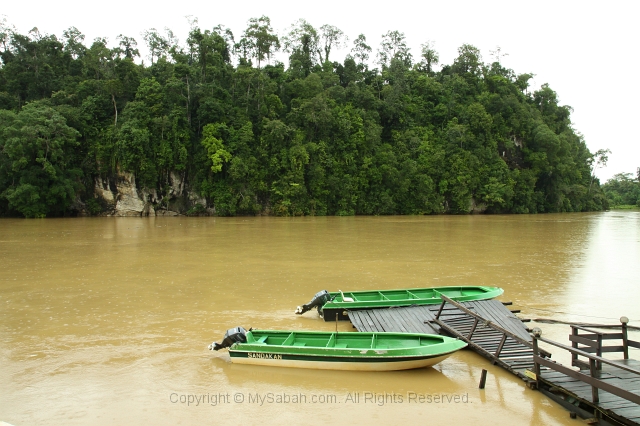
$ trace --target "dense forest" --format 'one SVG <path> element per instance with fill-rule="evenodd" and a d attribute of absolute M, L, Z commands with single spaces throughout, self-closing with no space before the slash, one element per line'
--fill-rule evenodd
<path fill-rule="evenodd" d="M 612 207 L 633 206 L 640 207 L 640 168 L 638 168 L 635 178 L 631 173 L 619 173 L 615 175 L 602 186 L 603 191 L 607 198 L 608 204 Z"/>
<path fill-rule="evenodd" d="M 171 210 L 191 214 L 242 215 L 355 215 L 465 213 L 534 213 L 602 210 L 608 203 L 592 170 L 604 153 L 590 153 L 581 135 L 571 127 L 570 107 L 559 105 L 556 93 L 547 84 L 532 92 L 528 86 L 533 74 L 517 74 L 501 65 L 499 48 L 492 63 L 484 63 L 478 48 L 464 44 L 452 64 L 442 64 L 432 42 L 425 42 L 417 55 L 410 53 L 403 32 L 388 31 L 377 49 L 368 45 L 365 35 L 349 41 L 341 30 L 328 24 L 316 29 L 302 19 L 278 36 L 267 17 L 250 19 L 246 29 L 237 38 L 223 26 L 202 30 L 194 19 L 186 41 L 181 44 L 172 32 L 150 29 L 142 34 L 150 56 L 142 61 L 135 38 L 119 35 L 114 48 L 102 37 L 87 44 L 81 31 L 71 27 L 59 37 L 34 30 L 22 35 L 4 23 L 0 31 L 0 216 L 50 217 L 78 214 L 108 214 L 113 208 L 99 192 L 106 189 L 118 196 L 118 183 L 125 175 L 135 186 L 142 201 L 156 212 Z M 338 48 L 351 51 L 341 62 L 332 56 Z"/>

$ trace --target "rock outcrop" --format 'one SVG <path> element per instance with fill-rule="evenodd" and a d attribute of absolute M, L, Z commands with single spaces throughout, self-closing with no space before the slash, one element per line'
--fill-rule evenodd
<path fill-rule="evenodd" d="M 170 191 L 170 195 L 176 197 L 182 196 L 184 189 L 184 178 L 176 172 L 170 172 L 169 177 L 170 184 L 171 186 Z"/>
<path fill-rule="evenodd" d="M 95 179 L 94 193 L 99 202 L 106 211 L 111 211 L 115 210 L 116 204 L 116 199 L 114 194 L 110 188 L 109 181 L 99 177 Z"/>
<path fill-rule="evenodd" d="M 145 203 L 138 194 L 135 182 L 135 176 L 131 173 L 121 173 L 117 178 L 116 186 L 117 190 L 117 195 L 114 216 L 141 216 L 145 208 Z"/>
<path fill-rule="evenodd" d="M 114 216 L 175 216 L 185 213 L 195 206 L 205 215 L 214 215 L 216 209 L 207 205 L 207 200 L 188 188 L 182 175 L 176 172 L 169 173 L 165 188 L 155 189 L 138 189 L 134 173 L 120 172 L 112 179 L 95 178 L 94 196 L 102 208 L 103 215 Z"/>

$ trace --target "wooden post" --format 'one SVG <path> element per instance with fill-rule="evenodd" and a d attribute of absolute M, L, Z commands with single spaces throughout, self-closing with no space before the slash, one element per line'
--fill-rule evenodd
<path fill-rule="evenodd" d="M 543 331 L 537 327 L 532 330 L 533 340 L 532 339 L 534 366 L 534 372 L 536 376 L 536 385 L 539 390 L 540 386 L 540 365 L 537 361 L 537 357 L 539 357 L 540 353 L 538 343 L 538 337 L 540 337 Z"/>
<path fill-rule="evenodd" d="M 468 340 L 471 340 L 471 338 L 477 327 L 479 321 L 480 320 L 476 317 L 473 325 L 467 337 Z"/>
<path fill-rule="evenodd" d="M 572 361 L 572 366 L 576 366 L 576 361 L 578 361 L 578 357 L 577 353 L 573 352 L 571 353 Z M 579 330 L 571 324 L 572 334 L 574 336 L 578 336 L 579 334 Z M 578 349 L 578 343 L 574 341 L 572 343 L 572 348 L 577 349 Z"/>
<path fill-rule="evenodd" d="M 486 379 L 487 375 L 487 371 L 486 369 L 482 369 L 481 377 L 479 385 L 479 389 L 484 389 L 485 387 Z"/>
<path fill-rule="evenodd" d="M 624 360 L 629 359 L 628 339 L 627 326 L 628 321 L 629 321 L 627 317 L 624 316 L 620 318 L 621 324 L 622 334 L 623 348 Z"/>
<path fill-rule="evenodd" d="M 603 337 L 601 333 L 598 334 L 597 343 L 598 343 L 597 350 L 597 355 L 598 357 L 602 357 L 602 353 Z M 599 361 L 597 361 L 596 365 L 598 370 L 601 370 L 602 368 L 602 363 Z"/>
<path fill-rule="evenodd" d="M 539 356 L 538 340 L 535 336 L 533 339 L 533 351 L 535 356 Z M 537 360 L 534 360 L 534 371 L 537 377 L 540 373 L 540 364 L 535 361 Z"/>
<path fill-rule="evenodd" d="M 437 319 L 439 319 L 440 316 L 446 303 L 447 302 L 443 300 L 441 305 L 435 317 Z"/>
<path fill-rule="evenodd" d="M 589 361 L 590 367 L 590 373 L 592 378 L 595 378 L 597 369 L 596 366 L 596 361 L 590 357 Z M 598 388 L 593 385 L 592 386 L 592 399 L 593 403 L 599 403 L 599 399 Z"/>

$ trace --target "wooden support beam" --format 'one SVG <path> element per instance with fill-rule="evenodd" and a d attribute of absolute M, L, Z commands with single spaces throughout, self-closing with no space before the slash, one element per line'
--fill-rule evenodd
<path fill-rule="evenodd" d="M 475 320 L 471 329 L 467 337 L 467 339 L 471 339 L 474 332 L 475 331 L 478 324 L 479 320 L 478 318 L 475 318 Z"/>
<path fill-rule="evenodd" d="M 494 323 L 483 318 L 477 313 L 471 311 L 461 304 L 450 299 L 446 296 L 442 295 L 441 298 L 445 301 L 457 307 L 462 311 L 469 315 L 482 321 L 485 326 L 492 328 L 504 334 L 525 345 L 530 347 L 532 346 L 531 342 L 527 341 Z"/>
<path fill-rule="evenodd" d="M 507 338 L 507 336 L 508 335 L 504 334 L 497 349 L 495 353 L 495 357 L 498 359 L 501 352 Z"/>
<path fill-rule="evenodd" d="M 443 310 L 446 303 L 445 299 L 444 301 L 444 296 L 441 296 L 443 300 L 443 302 L 441 304 L 440 308 L 437 313 L 435 317 L 436 319 L 440 319 L 439 318 Z"/>

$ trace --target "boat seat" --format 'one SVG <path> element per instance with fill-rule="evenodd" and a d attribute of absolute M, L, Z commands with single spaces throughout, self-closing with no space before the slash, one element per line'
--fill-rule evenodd
<path fill-rule="evenodd" d="M 296 346 L 301 347 L 306 345 L 306 343 L 302 342 L 295 342 L 294 341 L 293 346 Z"/>
<path fill-rule="evenodd" d="M 347 348 L 347 343 L 339 343 L 334 345 L 335 348 Z"/>
<path fill-rule="evenodd" d="M 268 336 L 261 336 L 263 337 L 259 337 L 261 338 L 257 340 L 257 343 L 265 343 L 266 339 L 267 341 Z"/>

